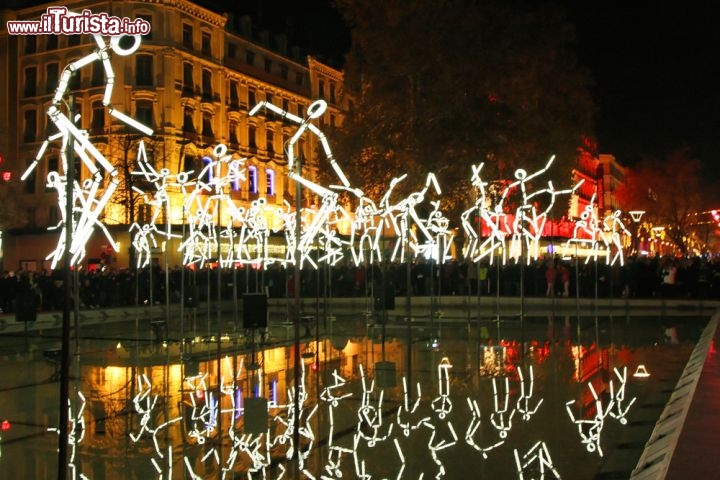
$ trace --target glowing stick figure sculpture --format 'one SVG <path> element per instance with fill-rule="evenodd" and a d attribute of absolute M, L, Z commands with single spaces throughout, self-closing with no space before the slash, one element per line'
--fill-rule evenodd
<path fill-rule="evenodd" d="M 615 254 L 609 261 L 609 265 L 614 265 L 618 260 L 621 266 L 624 266 L 624 261 L 622 235 L 630 237 L 632 236 L 625 226 L 621 219 L 622 212 L 619 209 L 614 212 L 603 219 L 604 233 L 604 239 L 608 249 L 608 258 L 610 254 L 611 247 L 615 247 Z"/>
<path fill-rule="evenodd" d="M 171 233 L 170 222 L 166 222 L 165 231 L 161 231 L 156 227 L 162 213 L 169 210 L 169 197 L 167 188 L 177 176 L 177 182 L 187 183 L 187 173 L 183 172 L 176 175 L 171 175 L 169 169 L 165 168 L 158 171 L 148 162 L 144 142 L 141 141 L 138 148 L 137 161 L 140 170 L 131 172 L 132 175 L 141 175 L 145 181 L 152 184 L 155 188 L 152 199 L 148 198 L 148 193 L 135 186 L 131 187 L 144 198 L 145 204 L 153 207 L 153 213 L 149 223 L 141 225 L 136 222 L 130 228 L 130 232 L 137 231 L 133 237 L 132 243 L 138 253 L 137 267 L 145 267 L 150 263 L 152 248 L 157 248 L 156 235 L 167 240 L 181 237 Z"/>
<path fill-rule="evenodd" d="M 321 199 L 321 206 L 305 229 L 300 239 L 295 240 L 299 242 L 297 247 L 303 257 L 295 260 L 301 263 L 307 260 L 316 237 L 337 207 L 338 194 L 318 184 L 299 174 L 295 170 L 295 145 L 307 130 L 317 136 L 324 152 L 344 188 L 350 188 L 350 184 L 334 157 L 328 141 L 324 133 L 317 127 L 309 122 L 322 116 L 328 107 L 324 100 L 317 100 L 307 108 L 308 117 L 304 119 L 290 113 L 268 102 L 260 102 L 249 112 L 249 116 L 255 116 L 263 107 L 272 112 L 299 125 L 297 131 L 288 142 L 286 150 L 288 161 L 288 177 L 319 195 Z"/>
<path fill-rule="evenodd" d="M 581 214 L 580 219 L 576 221 L 572 238 L 568 239 L 563 250 L 563 257 L 567 257 L 569 248 L 572 244 L 585 246 L 591 249 L 593 255 L 588 255 L 585 263 L 588 263 L 591 257 L 596 261 L 598 256 L 598 238 L 604 240 L 603 231 L 600 227 L 598 218 L 595 209 L 594 202 L 597 195 L 593 194 L 589 204 L 585 206 L 584 210 Z"/>
<path fill-rule="evenodd" d="M 240 217 L 238 210 L 226 190 L 227 186 L 236 185 L 245 178 L 243 166 L 245 159 L 233 159 L 231 155 L 227 154 L 227 147 L 223 144 L 219 144 L 213 148 L 212 157 L 205 157 L 205 165 L 197 178 L 195 188 L 186 198 L 184 207 L 189 216 L 190 233 L 189 238 L 181 244 L 180 250 L 184 252 L 184 264 L 200 263 L 202 267 L 212 256 L 213 250 L 217 249 L 218 257 L 221 266 L 231 265 L 235 261 L 233 257 L 234 249 L 230 248 L 228 258 L 222 259 L 220 254 L 218 233 L 216 228 L 221 219 L 219 217 L 221 208 L 226 208 L 231 219 Z M 228 225 L 225 235 L 232 243 L 233 235 L 232 224 Z M 207 197 L 202 199 L 200 194 L 206 193 Z"/>
<path fill-rule="evenodd" d="M 79 402 L 79 409 L 74 414 L 70 399 L 68 399 L 68 420 L 71 425 L 68 434 L 68 444 L 70 447 L 70 452 L 68 460 L 68 465 L 72 473 L 72 478 L 77 478 L 77 475 L 75 462 L 77 447 L 84 439 L 85 429 L 84 412 L 86 405 L 86 400 L 82 392 L 77 391 Z M 60 434 L 60 428 L 51 427 L 46 430 Z M 90 480 L 84 474 L 80 473 L 81 480 Z"/>
<path fill-rule="evenodd" d="M 423 202 L 429 189 L 433 187 L 437 194 L 442 194 L 434 173 L 429 173 L 423 188 L 417 192 L 411 193 L 408 197 L 393 205 L 387 205 L 385 211 L 393 225 L 396 237 L 395 243 L 391 257 L 391 261 L 395 261 L 399 254 L 399 262 L 406 262 L 405 256 L 410 254 L 405 249 L 407 241 L 410 250 L 417 255 L 420 249 L 420 245 L 431 243 L 435 239 L 426 226 L 427 222 L 420 218 L 416 210 L 417 206 Z M 393 187 L 407 175 L 392 179 L 390 189 L 384 201 L 388 203 L 389 194 Z M 414 225 L 421 234 L 421 239 L 412 227 Z"/>
<path fill-rule="evenodd" d="M 25 181 L 36 167 L 51 142 L 62 137 L 61 159 L 63 175 L 48 181 L 56 189 L 66 182 L 66 176 L 69 168 L 74 168 L 74 159 L 67 159 L 67 149 L 71 141 L 75 151 L 92 176 L 81 186 L 78 181 L 73 184 L 73 204 L 79 218 L 68 219 L 63 215 L 62 223 L 72 221 L 72 241 L 68 248 L 71 255 L 71 261 L 74 265 L 82 258 L 86 244 L 95 228 L 100 226 L 115 250 L 120 249 L 99 220 L 101 213 L 119 185 L 117 170 L 89 140 L 87 134 L 75 125 L 75 118 L 71 119 L 60 109 L 68 92 L 72 76 L 81 69 L 95 62 L 101 62 L 107 79 L 102 103 L 113 117 L 148 136 L 153 134 L 153 130 L 116 109 L 111 104 L 115 76 L 110 61 L 110 51 L 123 57 L 133 53 L 140 47 L 141 35 L 132 36 L 133 44 L 126 49 L 119 44 L 124 36 L 111 37 L 109 44 L 99 35 L 92 35 L 99 49 L 69 64 L 64 68 L 47 111 L 50 120 L 57 128 L 59 133 L 50 137 L 43 142 L 33 162 L 20 178 Z M 58 247 L 48 258 L 52 258 L 52 269 L 59 262 L 58 253 L 65 249 L 64 240 L 60 240 Z M 110 176 L 102 194 L 100 192 L 104 171 Z M 78 16 L 76 12 L 67 12 L 66 16 Z M 59 204 L 60 210 L 65 211 L 65 204 Z"/>
<path fill-rule="evenodd" d="M 528 263 L 533 252 L 531 240 L 533 234 L 530 227 L 528 227 L 528 223 L 532 224 L 534 219 L 533 210 L 533 206 L 529 200 L 534 196 L 547 190 L 543 190 L 533 193 L 528 193 L 527 189 L 529 181 L 545 173 L 550 167 L 554 161 L 555 156 L 552 156 L 544 167 L 534 173 L 530 174 L 525 170 L 521 168 L 515 171 L 515 176 L 516 180 L 508 185 L 504 190 L 501 198 L 499 202 L 501 209 L 511 190 L 519 187 L 522 199 L 515 212 L 515 217 L 512 228 L 512 233 L 510 249 L 510 256 L 515 258 L 516 262 L 520 261 L 520 253 L 522 241 L 527 245 L 526 254 Z"/>
<path fill-rule="evenodd" d="M 576 424 L 581 439 L 581 443 L 585 444 L 587 451 L 591 453 L 597 451 L 600 457 L 604 455 L 601 446 L 601 435 L 605 419 L 612 409 L 614 403 L 614 399 L 610 399 L 610 404 L 604 407 L 595 390 L 591 382 L 587 384 L 595 401 L 595 412 L 593 417 L 589 419 L 576 419 L 571 407 L 576 402 L 572 400 L 566 403 L 566 410 L 572 422 Z"/>

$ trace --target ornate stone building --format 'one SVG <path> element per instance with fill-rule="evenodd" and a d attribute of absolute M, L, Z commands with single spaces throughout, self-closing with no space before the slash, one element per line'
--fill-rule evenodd
<path fill-rule="evenodd" d="M 142 18 L 152 24 L 138 51 L 128 57 L 113 56 L 111 60 L 115 75 L 111 102 L 113 107 L 150 126 L 155 134 L 147 138 L 111 117 L 102 102 L 107 80 L 100 61 L 78 70 L 72 79 L 69 91 L 74 97 L 74 112 L 81 114 L 78 124 L 118 170 L 121 184 L 101 219 L 121 245 L 120 253 L 110 253 L 104 236 L 98 232 L 88 244 L 86 262 L 92 264 L 102 259 L 118 267 L 128 266 L 130 242 L 127 226 L 147 219 L 153 212 L 136 190 L 139 180 L 130 173 L 134 168 L 139 141 L 144 140 L 150 160 L 156 169 L 166 168 L 173 174 L 203 169 L 203 160 L 219 142 L 225 144 L 235 158 L 245 158 L 246 180 L 231 192 L 233 201 L 242 206 L 260 197 L 280 207 L 285 199 L 293 203 L 295 187 L 287 178 L 284 145 L 297 126 L 271 114 L 248 117 L 248 111 L 259 102 L 268 101 L 302 118 L 313 100 L 321 98 L 329 105 L 319 124 L 326 130 L 341 121 L 342 73 L 311 56 L 301 56 L 297 47 L 288 47 L 285 36 L 253 31 L 249 18 L 242 18 L 230 28 L 229 17 L 185 0 L 102 2 L 82 0 L 63 3 L 72 11 L 104 12 L 122 18 Z M 45 185 L 48 171 L 57 170 L 60 145 L 52 144 L 33 174 L 23 183 L 19 179 L 53 129 L 45 112 L 65 66 L 93 51 L 97 47 L 91 35 L 8 35 L 6 20 L 39 20 L 51 3 L 18 10 L 2 12 L 0 28 L 0 67 L 5 73 L 0 80 L 0 142 L 2 189 L 22 206 L 15 216 L 16 222 L 2 226 L 3 266 L 7 270 L 48 268 L 44 258 L 55 247 L 59 233 L 46 231 L 61 220 L 56 193 Z M 316 139 L 310 136 L 299 144 L 299 154 L 304 157 L 304 175 L 312 177 L 317 174 Z M 177 230 L 184 223 L 181 191 L 171 188 L 169 210 L 161 215 Z M 176 245 L 170 245 L 171 264 L 180 263 Z M 89 170 L 76 159 L 81 178 L 88 178 Z"/>

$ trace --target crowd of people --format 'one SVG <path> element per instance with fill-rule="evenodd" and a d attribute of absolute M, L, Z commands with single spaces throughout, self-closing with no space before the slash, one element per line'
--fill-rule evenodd
<path fill-rule="evenodd" d="M 348 262 L 316 269 L 303 269 L 300 278 L 300 294 L 304 297 L 345 297 L 380 296 L 380 291 L 404 297 L 409 290 L 413 296 L 444 295 L 476 295 L 527 296 L 590 297 L 671 298 L 720 299 L 720 261 L 703 258 L 643 257 L 627 259 L 623 266 L 591 261 L 548 257 L 526 264 L 511 263 L 504 265 L 454 260 L 438 265 L 424 258 L 410 264 L 387 263 L 356 266 Z M 183 296 L 186 305 L 192 307 L 208 300 L 240 298 L 246 292 L 266 292 L 272 298 L 293 297 L 295 289 L 294 268 L 271 263 L 264 270 L 248 267 L 221 270 L 219 279 L 217 269 L 210 268 L 198 269 L 175 267 L 166 272 L 159 266 L 135 270 L 104 268 L 78 271 L 70 293 L 77 293 L 80 309 L 90 309 L 152 304 L 179 303 Z M 3 313 L 13 313 L 19 304 L 31 299 L 39 311 L 62 310 L 66 296 L 64 270 L 38 272 L 20 271 L 4 271 L 0 280 L 0 307 Z"/>

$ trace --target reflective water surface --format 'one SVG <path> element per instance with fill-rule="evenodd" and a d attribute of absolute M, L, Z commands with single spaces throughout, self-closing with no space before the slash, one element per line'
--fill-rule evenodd
<path fill-rule="evenodd" d="M 469 478 L 626 478 L 632 469 L 706 322 L 704 318 L 667 319 L 627 317 L 555 317 L 423 323 L 386 322 L 376 318 L 339 318 L 335 321 L 311 321 L 301 329 L 299 387 L 295 389 L 293 327 L 272 323 L 267 336 L 246 332 L 227 324 L 197 320 L 181 346 L 179 331 L 154 328 L 145 319 L 88 328 L 73 345 L 74 361 L 70 417 L 76 420 L 71 434 L 72 478 L 104 479 L 359 478 L 370 479 Z M 58 331 L 0 338 L 0 358 L 3 368 L 0 387 L 0 470 L 3 478 L 55 478 L 57 470 L 58 375 L 57 364 Z M 650 377 L 634 376 L 645 368 Z"/>

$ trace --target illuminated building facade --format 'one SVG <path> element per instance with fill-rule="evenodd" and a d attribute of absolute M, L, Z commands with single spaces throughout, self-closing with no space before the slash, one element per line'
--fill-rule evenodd
<path fill-rule="evenodd" d="M 249 118 L 248 111 L 264 100 L 302 117 L 315 99 L 324 99 L 329 106 L 318 123 L 327 130 L 341 121 L 341 99 L 342 73 L 312 57 L 300 55 L 298 47 L 288 47 L 286 37 L 254 32 L 249 18 L 244 17 L 231 26 L 227 16 L 184 0 L 173 2 L 98 2 L 82 0 L 63 3 L 70 11 L 106 12 L 121 18 L 143 18 L 152 25 L 135 55 L 111 58 L 116 77 L 111 102 L 114 107 L 153 129 L 153 137 L 144 137 L 113 119 L 102 103 L 106 80 L 101 63 L 76 71 L 69 90 L 74 97 L 74 112 L 81 114 L 78 125 L 89 134 L 91 142 L 118 168 L 121 184 L 101 219 L 120 243 L 120 251 L 115 253 L 100 234 L 88 243 L 86 263 L 104 263 L 123 268 L 130 264 L 131 241 L 127 232 L 129 224 L 146 222 L 153 213 L 137 190 L 143 187 L 138 177 L 130 174 L 137 169 L 136 158 L 139 141 L 144 140 L 149 159 L 156 170 L 167 169 L 173 174 L 192 171 L 197 174 L 204 168 L 204 159 L 218 143 L 224 143 L 235 158 L 245 158 L 245 180 L 230 193 L 237 206 L 247 206 L 257 198 L 265 198 L 269 204 L 282 207 L 284 199 L 294 203 L 294 183 L 287 179 L 284 147 L 294 127 L 262 112 Z M 0 35 L 0 61 L 6 73 L 0 81 L 0 153 L 4 157 L 0 170 L 6 174 L 1 187 L 21 205 L 14 224 L 7 224 L 3 233 L 4 269 L 40 270 L 49 266 L 44 259 L 58 236 L 46 230 L 60 222 L 56 193 L 45 185 L 47 173 L 57 169 L 59 146 L 51 146 L 33 175 L 22 183 L 20 177 L 39 150 L 41 143 L 52 133 L 45 113 L 64 67 L 96 49 L 92 35 L 49 35 L 23 36 L 9 35 L 5 27 L 7 20 L 38 20 L 52 3 L 3 13 Z M 169 189 L 170 202 L 162 221 L 179 231 L 184 221 L 181 189 Z M 304 161 L 305 176 L 317 176 L 315 138 L 309 138 L 297 146 Z M 180 254 L 172 241 L 166 247 L 172 264 L 180 264 Z M 81 179 L 87 179 L 90 172 L 76 160 Z M 153 256 L 156 262 L 163 253 L 159 247 Z M 221 225 L 229 219 L 220 217 Z"/>

